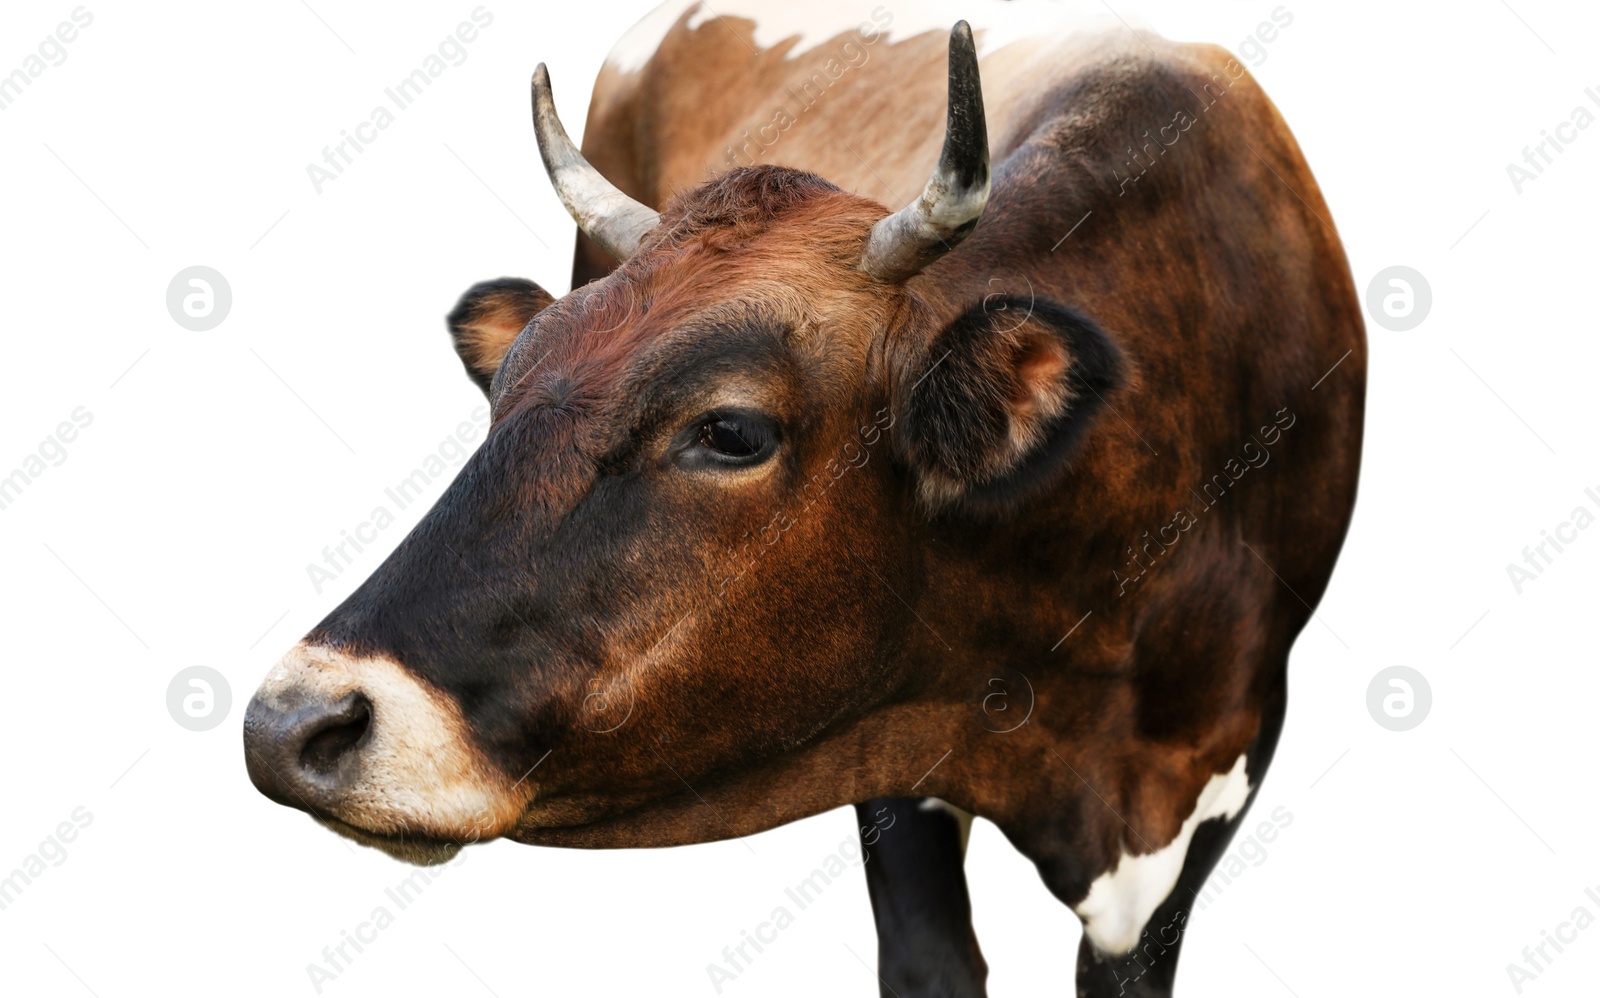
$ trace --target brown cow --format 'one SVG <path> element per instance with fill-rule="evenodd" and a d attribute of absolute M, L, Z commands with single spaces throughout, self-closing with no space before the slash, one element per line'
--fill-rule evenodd
<path fill-rule="evenodd" d="M 886 995 L 981 995 L 986 969 L 972 932 L 961 865 L 969 813 L 994 821 L 1084 923 L 1077 993 L 1167 995 L 1192 900 L 1260 786 L 1284 716 L 1287 654 L 1325 587 L 1353 509 L 1366 368 L 1363 329 L 1346 261 L 1311 172 L 1271 103 L 1227 52 L 1132 32 L 990 39 L 981 63 L 964 21 L 948 38 L 878 23 L 768 38 L 755 21 L 679 6 L 633 32 L 599 76 L 582 154 L 560 128 L 543 68 L 534 77 L 535 130 L 551 181 L 582 229 L 575 274 L 596 279 L 558 300 L 521 279 L 479 284 L 450 317 L 460 357 L 491 399 L 492 429 L 445 495 L 377 571 L 273 670 L 246 713 L 246 763 L 261 791 L 350 837 L 420 863 L 488 838 L 580 847 L 660 846 L 740 836 L 846 804 L 859 805 Z"/>

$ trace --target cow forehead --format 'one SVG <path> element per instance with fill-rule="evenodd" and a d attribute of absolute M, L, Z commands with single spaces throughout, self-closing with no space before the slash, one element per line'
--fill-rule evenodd
<path fill-rule="evenodd" d="M 591 411 L 634 412 L 647 402 L 663 405 L 678 397 L 756 393 L 800 381 L 810 382 L 813 402 L 822 382 L 860 386 L 868 343 L 883 319 L 873 310 L 828 294 L 809 296 L 786 281 L 764 280 L 744 283 L 733 297 L 718 301 L 719 291 L 734 289 L 669 290 L 661 301 L 647 288 L 620 284 L 614 287 L 585 289 L 532 322 L 517 339 L 501 368 L 495 408 L 500 411 L 528 403 L 560 405 L 569 399 L 588 399 Z M 636 404 L 605 407 L 604 400 Z"/>
<path fill-rule="evenodd" d="M 733 169 L 675 198 L 638 252 L 613 273 L 564 297 L 535 318 L 513 344 L 496 378 L 496 408 L 540 384 L 579 383 L 587 390 L 615 391 L 641 371 L 664 370 L 675 355 L 704 352 L 709 363 L 717 351 L 701 351 L 710 336 L 729 354 L 747 353 L 776 334 L 794 354 L 826 362 L 859 357 L 899 292 L 876 282 L 858 268 L 860 253 L 870 226 L 887 212 L 882 206 L 847 193 L 814 174 L 778 167 Z M 648 378 L 633 389 L 653 388 Z"/>
<path fill-rule="evenodd" d="M 505 410 L 560 406 L 592 423 L 588 437 L 605 451 L 621 446 L 622 439 L 681 419 L 724 408 L 753 409 L 781 420 L 811 418 L 835 404 L 860 394 L 866 367 L 858 340 L 825 323 L 792 322 L 763 303 L 742 303 L 747 307 L 710 309 L 647 334 L 634 336 L 598 335 L 591 344 L 568 342 L 557 348 L 533 351 L 547 357 L 539 367 L 520 376 L 516 390 L 507 397 Z"/>
<path fill-rule="evenodd" d="M 674 370 L 695 359 L 712 369 L 748 373 L 750 368 L 770 368 L 784 348 L 794 309 L 770 299 L 754 297 L 718 302 L 702 307 L 656 307 L 648 292 L 632 286 L 578 292 L 576 301 L 556 306 L 527 326 L 508 354 L 501 371 L 507 403 L 534 393 L 579 391 L 583 394 L 650 391 L 658 380 L 695 373 Z"/>

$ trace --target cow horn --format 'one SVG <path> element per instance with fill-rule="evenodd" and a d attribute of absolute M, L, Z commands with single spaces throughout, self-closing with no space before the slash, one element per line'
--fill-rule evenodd
<path fill-rule="evenodd" d="M 947 128 L 939 162 L 918 199 L 874 225 L 860 260 L 860 269 L 882 282 L 897 283 L 910 277 L 955 247 L 976 225 L 985 208 L 990 188 L 989 151 L 976 50 L 970 26 L 964 20 L 956 22 L 950 35 Z"/>
<path fill-rule="evenodd" d="M 623 193 L 602 176 L 585 158 L 572 142 L 557 116 L 546 66 L 540 62 L 532 78 L 533 121 L 541 157 L 556 193 L 581 230 L 607 253 L 619 261 L 625 261 L 638 247 L 642 239 L 659 221 L 659 213 Z"/>

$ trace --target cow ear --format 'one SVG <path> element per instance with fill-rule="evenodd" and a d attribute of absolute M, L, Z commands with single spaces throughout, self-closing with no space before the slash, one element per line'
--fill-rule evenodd
<path fill-rule="evenodd" d="M 554 298 L 532 281 L 519 278 L 501 278 L 476 284 L 465 293 L 446 319 L 458 354 L 472 380 L 488 395 L 493 377 L 516 337 L 537 314 L 554 302 Z"/>
<path fill-rule="evenodd" d="M 911 469 L 920 499 L 931 509 L 958 507 L 977 512 L 1005 509 L 1049 485 L 1061 472 L 1110 393 L 1122 384 L 1123 363 L 1118 349 L 1095 323 L 1079 313 L 1051 302 L 994 295 L 964 313 L 933 337 L 926 350 L 897 373 L 891 399 L 898 427 L 893 437 L 898 458 Z"/>

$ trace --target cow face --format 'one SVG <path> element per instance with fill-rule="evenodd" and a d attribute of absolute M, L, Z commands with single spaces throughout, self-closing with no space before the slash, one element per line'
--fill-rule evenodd
<path fill-rule="evenodd" d="M 274 669 L 250 704 L 245 723 L 246 764 L 261 791 L 349 836 L 418 862 L 439 861 L 464 842 L 578 826 L 601 829 L 766 759 L 806 752 L 820 736 L 871 722 L 873 712 L 916 685 L 917 538 L 932 514 L 987 516 L 1049 475 L 1086 419 L 1092 387 L 1109 387 L 1114 360 L 1099 330 L 1067 310 L 1036 305 L 1024 321 L 914 287 L 901 272 L 917 247 L 877 246 L 893 266 L 867 267 L 880 234 L 899 217 L 806 173 L 762 166 L 733 171 L 684 196 L 644 230 L 618 271 L 557 301 L 527 281 L 496 281 L 471 290 L 451 318 L 459 355 L 491 400 L 488 437 L 434 507 L 377 571 Z M 783 786 L 755 786 L 730 807 L 679 814 L 636 845 L 713 838 L 775 820 Z"/>

